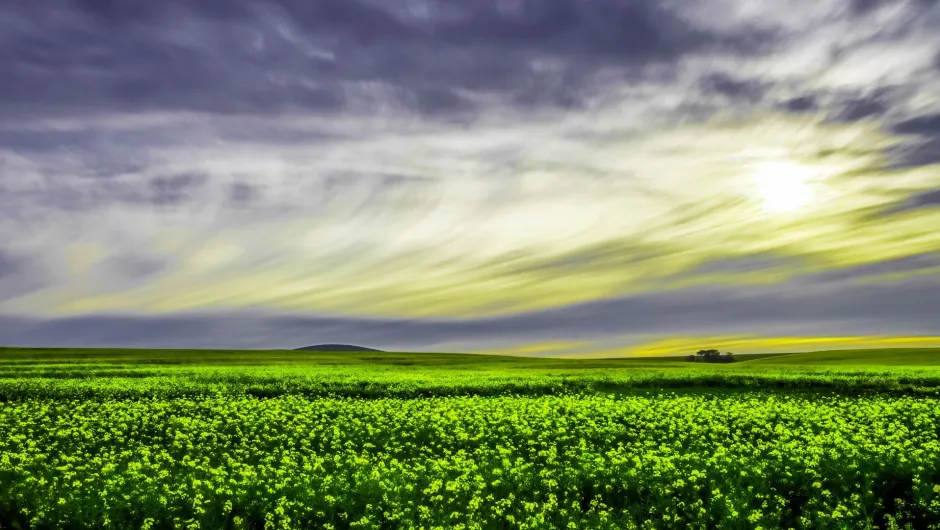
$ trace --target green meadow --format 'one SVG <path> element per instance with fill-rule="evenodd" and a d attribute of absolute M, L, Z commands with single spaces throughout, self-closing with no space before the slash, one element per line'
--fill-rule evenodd
<path fill-rule="evenodd" d="M 859 350 L 743 356 L 731 364 L 690 363 L 681 358 L 584 360 L 448 354 L 356 352 L 40 349 L 0 348 L 0 528 L 280 528 L 371 529 L 660 528 L 743 529 L 808 528 L 940 528 L 940 349 Z"/>

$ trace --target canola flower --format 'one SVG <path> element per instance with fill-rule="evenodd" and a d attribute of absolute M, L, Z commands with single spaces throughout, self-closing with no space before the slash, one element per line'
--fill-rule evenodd
<path fill-rule="evenodd" d="M 170 367 L 30 365 L 0 378 L 0 528 L 331 528 L 335 529 L 658 528 L 940 528 L 940 404 L 935 396 L 936 375 L 913 372 L 844 372 L 784 371 L 760 374 L 719 369 L 671 374 L 655 370 L 603 374 L 331 367 Z"/>

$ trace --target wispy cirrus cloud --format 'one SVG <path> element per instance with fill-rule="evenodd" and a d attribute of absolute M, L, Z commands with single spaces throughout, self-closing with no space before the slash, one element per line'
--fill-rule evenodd
<path fill-rule="evenodd" d="M 170 321 L 188 313 L 315 314 L 337 319 L 377 318 L 408 330 L 401 318 L 472 318 L 456 327 L 432 325 L 430 336 L 469 347 L 494 333 L 511 341 L 583 341 L 589 335 L 721 333 L 724 328 L 821 332 L 813 307 L 825 307 L 831 326 L 854 333 L 863 319 L 851 305 L 871 303 L 834 273 L 881 266 L 923 281 L 903 260 L 938 251 L 937 164 L 940 10 L 934 1 L 910 0 L 879 2 L 836 0 L 779 5 L 730 0 L 697 2 L 571 1 L 378 2 L 350 0 L 130 4 L 73 0 L 50 5 L 12 4 L 0 10 L 0 257 L 0 312 L 64 338 L 82 317 L 104 330 L 118 323 L 106 314 Z M 879 313 L 886 334 L 924 331 L 912 304 L 909 315 Z M 878 295 L 931 303 L 892 279 Z M 707 312 L 695 313 L 701 288 L 724 289 Z M 773 310 L 740 302 L 778 288 Z M 119 338 L 140 345 L 159 339 L 133 326 Z M 840 290 L 829 302 L 804 289 L 808 281 Z M 591 312 L 629 313 L 635 327 Z M 190 335 L 222 325 L 202 315 Z M 645 320 L 636 302 L 655 309 L 656 320 Z M 342 329 L 359 337 L 371 320 Z M 406 345 L 393 332 L 376 338 Z M 248 337 L 230 343 L 259 346 Z M 19 264 L 5 275 L 3 263 Z"/>

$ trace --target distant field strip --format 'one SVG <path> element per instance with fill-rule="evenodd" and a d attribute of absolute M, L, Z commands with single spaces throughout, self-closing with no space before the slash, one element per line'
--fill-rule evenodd
<path fill-rule="evenodd" d="M 448 354 L 396 354 L 281 352 L 116 351 L 99 353 L 87 351 L 0 350 L 0 401 L 33 398 L 66 399 L 119 399 L 192 397 L 223 394 L 262 397 L 301 395 L 311 397 L 422 397 L 476 395 L 540 395 L 570 393 L 625 392 L 648 389 L 759 389 L 825 391 L 849 394 L 876 393 L 927 396 L 940 396 L 940 366 L 927 366 L 924 360 L 940 360 L 940 349 L 905 353 L 922 365 L 866 365 L 842 362 L 807 364 L 783 360 L 818 359 L 830 353 L 769 356 L 726 365 L 717 365 L 671 360 L 569 360 Z M 861 352 L 866 358 L 884 358 L 890 354 L 882 352 Z M 846 353 L 834 353 L 842 361 Z"/>

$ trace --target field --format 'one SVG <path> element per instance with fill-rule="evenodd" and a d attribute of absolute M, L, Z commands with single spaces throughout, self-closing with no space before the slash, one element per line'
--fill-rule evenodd
<path fill-rule="evenodd" d="M 841 350 L 773 355 L 753 360 L 764 364 L 819 365 L 850 365 L 873 366 L 940 366 L 940 349 L 920 349 L 886 349 L 864 350 Z"/>
<path fill-rule="evenodd" d="M 441 354 L 0 349 L 0 528 L 483 528 L 940 528 L 940 350 L 878 350 L 756 356 L 727 366 L 645 359 L 583 361 Z"/>

